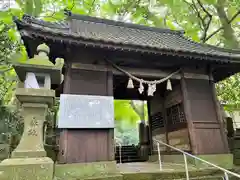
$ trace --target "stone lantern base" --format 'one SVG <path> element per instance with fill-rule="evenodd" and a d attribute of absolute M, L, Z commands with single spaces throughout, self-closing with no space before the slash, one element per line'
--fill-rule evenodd
<path fill-rule="evenodd" d="M 16 92 L 16 96 L 22 105 L 22 114 L 24 118 L 24 131 L 21 139 L 19 144 L 12 154 L 11 158 L 3 160 L 0 164 L 0 179 L 3 180 L 53 180 L 53 173 L 54 163 L 52 159 L 46 157 L 46 152 L 44 148 L 43 137 L 43 126 L 47 113 L 48 107 L 52 106 L 54 101 L 55 93 L 53 90 L 45 89 L 33 89 L 17 88 Z"/>
<path fill-rule="evenodd" d="M 53 178 L 53 173 L 54 163 L 51 158 L 46 157 L 42 157 L 40 158 L 19 158 L 7 159 L 3 160 L 0 164 L 0 179 L 3 180 L 52 180 Z"/>

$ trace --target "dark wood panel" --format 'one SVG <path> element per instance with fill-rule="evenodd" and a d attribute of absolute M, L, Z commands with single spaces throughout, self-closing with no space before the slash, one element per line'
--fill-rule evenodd
<path fill-rule="evenodd" d="M 216 108 L 216 103 L 214 100 L 214 94 L 213 94 L 211 82 L 207 80 L 191 79 L 182 79 L 182 85 L 186 87 L 183 89 L 185 94 L 187 94 L 186 98 L 185 107 L 185 114 L 187 114 L 187 118 L 190 135 L 191 142 L 193 146 L 193 154 L 204 154 L 223 153 L 227 153 L 228 151 L 225 144 L 225 136 L 222 128 L 221 127 L 221 123 L 217 115 Z M 188 104 L 187 106 L 186 101 Z"/>
<path fill-rule="evenodd" d="M 113 129 L 67 129 L 64 134 L 60 135 L 60 149 L 63 151 L 59 155 L 59 159 L 60 163 L 71 163 L 90 162 L 114 160 L 114 133 Z M 113 79 L 112 72 L 106 71 L 105 72 L 89 70 L 83 70 L 67 68 L 65 82 L 64 93 L 67 94 L 92 95 L 113 96 Z"/>
<path fill-rule="evenodd" d="M 167 108 L 180 103 L 182 102 L 182 95 L 180 85 L 176 85 L 175 88 L 174 86 L 172 91 L 168 91 L 166 94 L 164 101 L 164 107 Z"/>
<path fill-rule="evenodd" d="M 71 75 L 71 68 L 67 67 L 66 66 L 66 70 L 64 76 L 64 82 L 63 93 L 67 94 L 70 93 L 70 89 Z"/>
<path fill-rule="evenodd" d="M 188 95 L 188 97 L 191 103 L 191 113 L 193 114 L 192 119 L 192 121 L 217 121 L 216 111 L 215 106 L 213 99 L 213 96 L 211 87 L 209 81 L 205 80 L 200 80 L 186 79 Z"/>
<path fill-rule="evenodd" d="M 114 146 L 115 146 L 114 141 L 115 143 L 114 138 L 114 129 L 109 129 L 108 138 L 108 142 L 111 142 L 107 145 L 108 149 L 108 159 L 112 160 L 115 159 Z"/>
<path fill-rule="evenodd" d="M 72 94 L 92 95 L 96 95 L 111 96 L 113 95 L 112 84 L 112 73 L 96 71 L 78 70 L 72 69 L 71 72 L 71 80 L 69 81 L 70 85 L 70 90 L 68 91 Z"/>
<path fill-rule="evenodd" d="M 222 138 L 221 134 L 221 130 L 219 129 L 215 129 L 211 128 L 213 129 L 195 129 L 196 135 L 196 139 L 198 143 L 197 144 L 198 154 L 217 154 L 226 153 Z"/>
<path fill-rule="evenodd" d="M 60 131 L 59 143 L 59 147 L 58 160 L 59 163 L 66 163 L 66 159 L 67 145 L 67 130 L 64 129 Z"/>
<path fill-rule="evenodd" d="M 183 123 L 179 123 L 172 125 L 167 125 L 167 132 L 171 132 L 176 131 L 187 128 L 187 123 L 185 122 L 181 122 Z"/>
<path fill-rule="evenodd" d="M 216 122 L 210 122 L 212 123 L 206 122 L 194 122 L 193 125 L 194 123 L 194 128 L 197 129 L 220 129 L 220 124 Z"/>
<path fill-rule="evenodd" d="M 211 80 L 210 83 L 211 88 L 213 96 L 214 108 L 215 106 L 216 114 L 217 118 L 220 125 L 220 130 L 222 138 L 222 141 L 225 148 L 225 152 L 228 153 L 230 153 L 230 151 L 227 138 L 227 132 L 226 134 L 225 129 L 223 123 L 223 118 L 220 106 L 220 102 L 218 101 L 215 87 L 215 83 L 214 85 L 212 74 L 209 75 L 209 76 Z"/>
<path fill-rule="evenodd" d="M 166 133 L 166 129 L 164 128 L 158 128 L 153 130 L 152 131 L 152 136 L 155 136 L 159 134 L 165 134 Z"/>
<path fill-rule="evenodd" d="M 151 124 L 151 128 L 154 132 L 155 129 L 157 129 L 165 127 L 165 121 L 164 123 L 163 113 L 161 112 L 157 112 L 159 113 L 155 113 L 154 115 L 151 115 L 151 121 L 152 119 Z"/>
<path fill-rule="evenodd" d="M 164 101 L 160 94 L 159 89 L 161 88 L 157 88 L 157 91 L 153 97 L 149 98 L 148 103 L 149 124 L 149 128 L 150 134 L 149 132 L 150 139 L 150 141 L 151 153 L 153 153 L 155 148 L 156 151 L 156 147 L 152 139 L 155 138 L 160 140 L 166 142 L 166 130 L 164 125 L 163 114 L 163 107 Z"/>
<path fill-rule="evenodd" d="M 151 116 L 155 114 L 163 111 L 163 105 L 164 101 L 162 97 L 156 92 L 155 96 L 151 97 L 151 99 L 149 99 L 149 105 L 151 110 L 150 113 Z M 158 89 L 157 90 L 158 92 Z"/>
<path fill-rule="evenodd" d="M 192 153 L 196 154 L 197 150 L 197 148 L 196 143 L 197 145 L 195 129 L 193 128 L 192 117 L 191 108 L 191 104 L 189 100 L 189 98 L 187 86 L 186 79 L 184 77 L 184 72 L 182 72 L 182 77 L 180 82 L 182 95 L 183 97 L 183 107 L 185 116 L 187 123 L 187 127 L 189 135 L 189 137 L 191 148 Z"/>
<path fill-rule="evenodd" d="M 80 129 L 82 130 L 74 130 L 70 129 L 72 130 L 66 130 L 67 136 L 67 143 L 60 143 L 60 149 L 64 150 L 63 155 L 65 158 L 64 163 L 73 163 L 90 162 L 105 161 L 109 161 L 114 160 L 114 155 L 113 157 L 114 152 L 113 137 L 113 129 L 94 129 L 90 130 L 90 129 L 86 130 Z"/>

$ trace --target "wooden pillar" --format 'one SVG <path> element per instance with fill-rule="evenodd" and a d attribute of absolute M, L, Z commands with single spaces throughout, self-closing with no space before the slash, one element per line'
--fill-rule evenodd
<path fill-rule="evenodd" d="M 151 113 L 150 98 L 148 98 L 147 103 L 148 117 L 149 132 L 149 144 L 150 148 L 149 146 L 150 152 L 151 155 L 153 150 L 153 146 L 152 131 L 152 125 L 151 127 L 152 122 Z"/>
<path fill-rule="evenodd" d="M 189 137 L 191 146 L 191 151 L 192 149 L 193 154 L 197 154 L 196 144 L 197 142 L 195 137 L 195 133 L 194 131 L 192 119 L 191 106 L 189 99 L 188 93 L 187 89 L 186 80 L 184 77 L 184 74 L 182 74 L 182 77 L 180 81 L 181 85 L 183 100 L 183 104 L 184 108 L 185 116 L 187 123 L 187 125 L 189 133 Z"/>
<path fill-rule="evenodd" d="M 166 132 L 164 120 L 163 106 L 164 102 L 163 98 L 161 97 L 159 92 L 155 92 L 157 93 L 148 101 L 149 115 L 150 122 L 149 120 L 149 126 L 151 131 L 150 135 L 151 135 L 150 139 L 156 139 L 166 142 Z M 156 144 L 153 143 L 155 142 L 151 140 L 152 145 L 151 149 L 152 153 L 156 152 L 157 151 L 156 147 L 157 148 Z M 163 151 L 166 149 L 163 146 L 161 150 Z"/>
<path fill-rule="evenodd" d="M 99 128 L 95 128 L 91 127 L 87 128 L 67 128 L 63 129 L 60 138 L 60 156 L 64 156 L 60 159 L 60 163 L 83 163 L 87 162 L 108 161 L 113 161 L 115 157 L 114 156 L 114 128 L 110 127 L 102 128 L 99 124 Z M 70 66 L 67 71 L 65 81 L 64 94 L 76 95 L 97 96 L 113 96 L 113 90 L 112 73 L 108 71 L 97 71 L 91 70 L 71 69 Z"/>
<path fill-rule="evenodd" d="M 166 109 L 167 111 L 166 105 L 167 104 L 163 103 L 163 109 L 162 113 L 163 113 L 164 124 L 165 132 L 166 139 L 166 143 L 169 144 L 168 131 L 168 122 L 167 117 L 167 113 Z M 169 147 L 166 147 L 166 151 L 169 152 L 170 151 Z"/>
<path fill-rule="evenodd" d="M 228 153 L 228 148 L 227 148 L 224 134 L 220 119 L 220 117 L 217 112 L 216 107 L 216 99 L 215 101 L 216 96 L 213 92 L 212 82 L 207 79 L 189 79 L 185 78 L 183 73 L 181 80 L 181 84 L 184 101 L 184 107 L 185 115 L 187 120 L 192 149 L 193 154 L 221 154 Z"/>
<path fill-rule="evenodd" d="M 220 130 L 223 142 L 224 148 L 228 154 L 230 152 L 228 144 L 227 135 L 225 132 L 224 126 L 223 124 L 224 122 L 221 110 L 220 103 L 217 98 L 216 90 L 215 88 L 215 84 L 213 80 L 212 76 L 210 73 L 209 80 L 210 78 L 209 82 L 212 90 L 213 98 L 213 100 L 215 107 L 217 118 L 218 121 L 220 126 Z"/>

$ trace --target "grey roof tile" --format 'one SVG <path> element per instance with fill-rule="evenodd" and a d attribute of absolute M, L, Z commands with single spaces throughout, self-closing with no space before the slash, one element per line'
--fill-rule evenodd
<path fill-rule="evenodd" d="M 156 28 L 152 28 L 144 26 L 130 24 L 108 20 L 78 15 L 70 15 L 68 21 L 59 22 L 55 23 L 47 22 L 33 18 L 29 16 L 25 15 L 21 21 L 15 21 L 18 25 L 22 23 L 22 28 L 24 28 L 24 25 L 29 25 L 40 30 L 43 30 L 53 34 L 59 34 L 76 38 L 80 38 L 123 45 L 132 45 L 130 46 L 145 48 L 146 50 L 150 49 L 165 50 L 179 52 L 192 53 L 207 56 L 212 56 L 229 59 L 235 59 L 240 60 L 240 51 L 228 50 L 204 44 L 197 43 L 189 40 L 184 35 L 181 31 L 175 31 L 163 29 Z"/>

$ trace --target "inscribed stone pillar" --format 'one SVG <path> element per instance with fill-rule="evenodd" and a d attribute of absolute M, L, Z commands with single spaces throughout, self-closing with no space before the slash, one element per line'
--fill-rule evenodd
<path fill-rule="evenodd" d="M 15 150 L 12 154 L 12 158 L 31 157 L 46 157 L 46 151 L 44 150 L 43 139 L 43 125 L 47 111 L 48 106 L 45 104 L 27 103 L 23 103 L 22 105 L 23 109 L 24 125 L 24 132 L 21 139 L 19 144 Z"/>
<path fill-rule="evenodd" d="M 19 144 L 15 150 L 14 150 L 10 159 L 6 159 L 0 163 L 0 180 L 5 180 L 53 180 L 53 162 L 51 158 L 46 157 L 46 151 L 44 150 L 43 137 L 43 123 L 44 123 L 48 108 L 54 104 L 55 91 L 50 89 L 51 83 L 56 84 L 60 84 L 62 80 L 61 71 L 63 65 L 63 61 L 57 63 L 54 65 L 48 58 L 49 49 L 44 43 L 37 48 L 39 54 L 34 56 L 34 58 L 23 64 L 18 64 L 14 66 L 16 72 L 19 78 L 19 81 L 24 83 L 24 87 L 19 83 L 20 86 L 16 89 L 16 96 L 22 106 L 22 113 L 24 120 L 24 131 Z"/>

